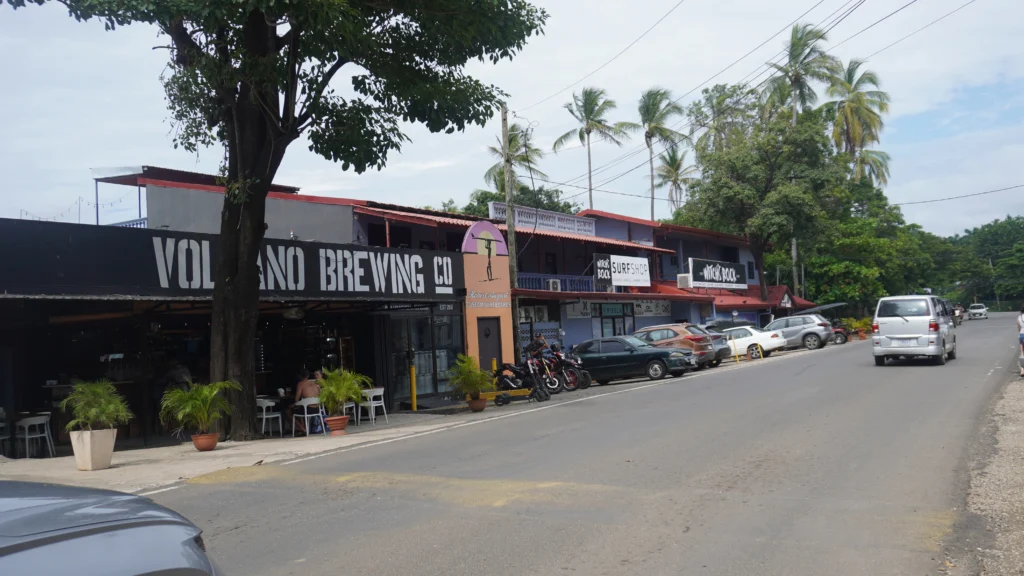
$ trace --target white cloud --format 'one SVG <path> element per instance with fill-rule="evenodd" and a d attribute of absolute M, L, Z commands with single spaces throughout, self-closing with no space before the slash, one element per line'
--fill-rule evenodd
<path fill-rule="evenodd" d="M 45 216 L 63 210 L 80 195 L 91 196 L 90 167 L 138 164 L 162 165 L 191 170 L 216 171 L 220 151 L 205 151 L 197 157 L 172 148 L 159 78 L 167 52 L 151 49 L 164 43 L 149 26 L 131 26 L 107 34 L 98 23 L 77 24 L 56 4 L 13 12 L 6 8 L 0 20 L 0 48 L 18 57 L 0 60 L 0 77 L 6 79 L 0 106 L 9 111 L 0 140 L 0 168 L 9 187 L 0 215 L 16 217 L 21 207 Z M 713 0 L 688 0 L 632 49 L 582 84 L 604 87 L 620 105 L 612 119 L 633 119 L 636 100 L 642 90 L 657 84 L 683 94 L 785 26 L 814 3 L 810 0 L 734 0 L 727 5 Z M 573 121 L 560 106 L 571 98 L 571 89 L 530 110 L 520 110 L 598 67 L 652 24 L 677 0 L 625 3 L 615 0 L 539 0 L 552 15 L 544 35 L 530 40 L 523 55 L 495 66 L 473 62 L 469 69 L 484 82 L 497 84 L 511 95 L 511 108 L 522 112 L 515 120 L 535 123 L 537 143 L 547 150 L 556 136 L 573 127 Z M 892 130 L 897 130 L 902 116 L 934 112 L 968 88 L 1024 78 L 1024 52 L 1019 41 L 1019 24 L 1024 18 L 1024 4 L 1016 0 L 981 0 L 871 61 L 893 98 Z M 463 204 L 473 189 L 483 187 L 482 173 L 495 161 L 483 148 L 493 142 L 500 126 L 494 120 L 484 128 L 472 127 L 456 135 L 434 135 L 419 127 L 409 128 L 412 139 L 383 171 L 356 175 L 314 155 L 302 141 L 291 146 L 278 181 L 303 187 L 305 192 L 378 199 L 415 205 L 437 204 L 450 197 Z M 867 55 L 959 5 L 964 0 L 931 0 L 916 4 L 835 50 L 843 59 Z M 925 194 L 923 166 L 930 163 L 923 150 L 943 147 L 942 143 L 894 152 L 892 194 Z M 867 2 L 830 34 L 835 44 L 897 7 L 893 2 Z M 585 151 L 577 149 L 546 157 L 541 168 L 558 182 L 585 175 Z M 713 82 L 736 82 L 781 50 L 784 33 Z M 649 203 L 643 199 L 595 193 L 595 207 L 636 216 L 649 215 Z M 1000 157 L 1023 138 L 1006 130 L 999 141 L 976 139 L 968 152 L 979 159 Z M 643 168 L 606 185 L 608 189 L 643 195 L 649 186 Z M 953 181 L 973 171 L 973 166 L 946 162 L 932 165 L 934 181 Z M 596 169 L 640 144 L 635 138 L 622 149 L 603 143 L 594 146 L 593 162 Z M 945 230 L 944 211 L 933 209 L 906 212 L 928 229 Z M 993 181 L 1013 180 L 1012 164 L 984 163 Z M 595 177 L 595 185 L 642 162 L 645 152 Z M 845 0 L 827 0 L 804 19 L 818 23 Z M 667 202 L 658 201 L 658 217 L 668 216 Z"/>

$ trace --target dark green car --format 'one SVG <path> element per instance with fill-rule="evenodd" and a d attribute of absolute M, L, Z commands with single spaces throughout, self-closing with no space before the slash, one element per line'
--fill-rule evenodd
<path fill-rule="evenodd" d="M 655 347 L 633 336 L 617 336 L 590 340 L 583 342 L 571 350 L 581 358 L 583 368 L 589 372 L 594 381 L 603 384 L 611 380 L 646 376 L 653 381 L 662 378 L 667 374 L 678 376 L 697 365 L 691 350 Z"/>

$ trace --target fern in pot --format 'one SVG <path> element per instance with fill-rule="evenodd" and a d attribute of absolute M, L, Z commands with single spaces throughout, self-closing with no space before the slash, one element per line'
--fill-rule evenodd
<path fill-rule="evenodd" d="M 332 370 L 323 369 L 324 378 L 320 381 L 320 390 L 319 401 L 322 408 L 327 412 L 328 416 L 325 421 L 333 436 L 344 435 L 349 419 L 344 413 L 345 405 L 350 402 L 357 405 L 364 400 L 362 391 L 364 386 L 372 385 L 372 379 L 365 375 L 353 371 L 340 369 Z"/>
<path fill-rule="evenodd" d="M 69 431 L 78 470 L 87 471 L 105 469 L 110 467 L 117 431 L 116 426 L 128 422 L 133 416 L 123 396 L 118 393 L 114 385 L 107 379 L 90 382 L 81 382 L 74 384 L 71 393 L 60 404 L 61 409 L 70 413 L 71 419 L 65 428 Z"/>
<path fill-rule="evenodd" d="M 490 373 L 480 370 L 477 360 L 464 354 L 459 354 L 456 363 L 449 371 L 451 388 L 456 392 L 468 397 L 467 403 L 473 412 L 479 412 L 484 410 L 486 406 L 486 399 L 481 398 L 481 393 L 494 390 L 495 386 L 493 377 Z"/>
<path fill-rule="evenodd" d="M 179 430 L 187 428 L 195 431 L 191 438 L 196 449 L 200 451 L 211 451 L 217 446 L 218 434 L 210 432 L 210 428 L 227 413 L 231 411 L 231 404 L 221 392 L 229 390 L 241 390 L 241 386 L 232 380 L 207 384 L 200 384 L 189 382 L 187 388 L 170 387 L 165 392 L 161 401 L 161 420 L 167 423 L 175 423 L 179 425 Z"/>

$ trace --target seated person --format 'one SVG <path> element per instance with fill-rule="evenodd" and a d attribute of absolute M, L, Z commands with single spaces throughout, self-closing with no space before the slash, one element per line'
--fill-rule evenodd
<path fill-rule="evenodd" d="M 307 398 L 318 398 L 320 393 L 320 387 L 316 380 L 310 379 L 308 371 L 302 368 L 297 376 L 298 382 L 296 385 L 294 399 L 296 403 Z M 306 432 L 304 419 L 300 419 L 295 421 L 299 431 Z"/>

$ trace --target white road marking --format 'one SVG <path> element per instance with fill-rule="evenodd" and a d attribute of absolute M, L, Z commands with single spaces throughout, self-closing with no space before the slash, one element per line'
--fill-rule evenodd
<path fill-rule="evenodd" d="M 177 485 L 173 486 L 146 492 L 139 493 L 135 495 L 142 496 L 148 496 L 176 489 L 181 487 L 181 485 Z"/>
<path fill-rule="evenodd" d="M 784 360 L 788 358 L 795 357 L 811 352 L 806 350 L 799 350 L 774 358 L 763 358 L 753 362 L 749 361 L 741 364 L 725 367 L 723 359 L 723 365 L 713 371 L 706 370 L 678 378 L 669 378 L 646 384 L 556 403 L 518 411 L 472 421 L 455 424 L 441 428 L 383 440 L 371 442 L 316 454 L 280 463 L 282 465 L 290 465 L 328 456 L 417 438 L 438 433 L 527 414 L 585 401 L 593 400 L 614 395 L 632 392 L 676 382 L 680 380 L 687 381 L 701 377 L 730 371 L 743 369 L 747 367 Z M 830 348 L 814 351 L 819 353 Z M 838 348 L 834 346 L 830 349 Z"/>

